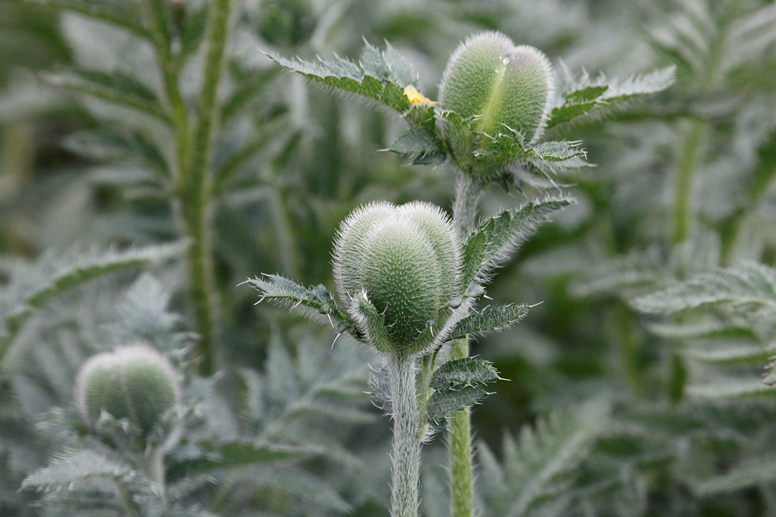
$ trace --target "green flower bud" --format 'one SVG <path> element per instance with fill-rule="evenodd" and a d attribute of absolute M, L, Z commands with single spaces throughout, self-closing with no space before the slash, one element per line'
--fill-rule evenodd
<path fill-rule="evenodd" d="M 399 206 L 379 201 L 357 209 L 341 225 L 334 244 L 334 274 L 340 296 L 346 303 L 364 293 L 369 301 L 384 317 L 387 334 L 391 342 L 386 351 L 393 350 L 420 351 L 430 342 L 425 333 L 434 322 L 440 324 L 447 315 L 439 313 L 456 294 L 461 259 L 458 238 L 449 219 L 440 208 L 430 204 L 417 202 Z M 356 304 L 351 304 L 351 312 L 357 311 Z"/>
<path fill-rule="evenodd" d="M 476 117 L 475 129 L 479 132 L 492 136 L 512 130 L 524 134 L 524 144 L 534 143 L 540 138 L 547 117 L 554 88 L 554 74 L 550 63 L 542 52 L 531 46 L 515 46 L 509 38 L 499 32 L 484 32 L 468 39 L 453 53 L 444 72 L 439 92 L 442 109 L 454 111 L 464 118 Z"/>
<path fill-rule="evenodd" d="M 179 389 L 176 372 L 171 364 L 159 352 L 147 345 L 136 344 L 122 347 L 111 353 L 101 353 L 91 358 L 81 367 L 76 380 L 74 397 L 77 408 L 87 423 L 93 428 L 103 410 L 117 419 L 127 418 L 141 429 L 144 435 L 148 435 L 161 419 L 162 415 L 175 405 L 179 397 Z"/>

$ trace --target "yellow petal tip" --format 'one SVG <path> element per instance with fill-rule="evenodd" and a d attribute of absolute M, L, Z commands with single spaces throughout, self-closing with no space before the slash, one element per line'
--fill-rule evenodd
<path fill-rule="evenodd" d="M 413 106 L 418 105 L 423 105 L 436 106 L 439 102 L 432 101 L 417 91 L 413 85 L 407 85 L 404 90 L 405 94 Z"/>

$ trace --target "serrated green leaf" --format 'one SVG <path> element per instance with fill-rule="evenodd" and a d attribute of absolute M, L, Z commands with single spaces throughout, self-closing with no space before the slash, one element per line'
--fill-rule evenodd
<path fill-rule="evenodd" d="M 493 270 L 510 257 L 528 237 L 532 235 L 548 218 L 551 214 L 574 203 L 573 198 L 561 196 L 532 201 L 514 210 L 507 210 L 487 221 L 471 235 L 464 246 L 464 267 L 462 285 L 468 287 L 475 283 L 482 283 L 487 281 Z"/>
<path fill-rule="evenodd" d="M 713 273 L 704 273 L 672 287 L 636 298 L 630 303 L 639 311 L 652 314 L 669 314 L 718 305 L 722 305 L 735 308 L 745 308 L 756 309 L 759 315 L 776 313 L 776 270 L 761 264 L 747 262 L 742 265 Z"/>
<path fill-rule="evenodd" d="M 577 102 L 583 102 L 595 100 L 605 93 L 609 89 L 609 85 L 592 85 L 568 93 L 565 95 L 566 101 Z"/>
<path fill-rule="evenodd" d="M 456 324 L 450 335 L 450 339 L 456 339 L 475 334 L 482 335 L 503 330 L 520 321 L 530 311 L 530 306 L 523 304 L 519 305 L 491 306 L 486 307 L 478 313 L 473 314 L 465 318 Z"/>
<path fill-rule="evenodd" d="M 91 250 L 85 251 L 74 249 L 58 257 L 47 255 L 40 259 L 37 265 L 40 271 L 35 271 L 36 265 L 29 266 L 13 276 L 19 279 L 12 282 L 4 296 L 0 296 L 0 314 L 4 315 L 5 335 L 0 334 L 0 357 L 4 357 L 14 338 L 34 312 L 55 297 L 70 289 L 103 275 L 151 263 L 164 261 L 181 254 L 186 248 L 185 244 L 179 242 L 171 244 L 131 249 L 120 251 L 111 249 L 106 251 Z"/>
<path fill-rule="evenodd" d="M 498 373 L 491 363 L 477 358 L 463 358 L 446 362 L 434 372 L 430 383 L 430 387 L 437 391 L 455 391 L 463 387 L 475 387 L 482 386 L 495 381 L 499 379 Z"/>
<path fill-rule="evenodd" d="M 170 125 L 171 120 L 169 116 L 161 105 L 155 93 L 146 86 L 130 76 L 116 72 L 106 73 L 94 70 L 76 69 L 69 70 L 56 73 L 43 73 L 42 78 L 50 84 L 76 92 L 88 95 L 121 107 L 144 113 Z"/>
<path fill-rule="evenodd" d="M 105 478 L 119 480 L 133 475 L 133 470 L 127 465 L 118 463 L 96 452 L 88 450 L 82 450 L 69 453 L 55 458 L 49 466 L 34 472 L 25 478 L 21 485 L 22 489 L 54 490 L 66 487 L 72 483 L 90 478 Z"/>
<path fill-rule="evenodd" d="M 488 492 L 483 494 L 487 505 L 487 514 L 514 517 L 532 514 L 542 515 L 542 504 L 553 501 L 569 487 L 569 476 L 577 470 L 581 462 L 591 453 L 594 441 L 608 426 L 609 416 L 608 404 L 601 400 L 593 400 L 572 411 L 552 414 L 539 420 L 534 430 L 527 426 L 522 429 L 519 443 L 510 437 L 505 437 L 503 449 L 503 464 L 499 469 L 491 461 L 489 470 L 482 473 Z"/>
<path fill-rule="evenodd" d="M 665 276 L 663 263 L 658 248 L 651 248 L 644 251 L 638 251 L 606 261 L 600 262 L 583 271 L 570 283 L 569 290 L 573 296 L 586 297 L 607 294 L 626 294 L 635 289 L 641 289 L 661 284 Z"/>
<path fill-rule="evenodd" d="M 633 76 L 623 81 L 609 80 L 602 74 L 593 79 L 584 71 L 576 78 L 572 77 L 568 70 L 563 70 L 565 84 L 562 88 L 563 96 L 563 103 L 554 107 L 547 122 L 549 128 L 576 120 L 585 115 L 604 115 L 624 106 L 630 101 L 636 100 L 667 89 L 675 80 L 675 67 L 671 66 L 646 74 Z"/>
<path fill-rule="evenodd" d="M 262 294 L 259 302 L 266 300 L 283 307 L 291 309 L 313 309 L 315 313 L 329 317 L 339 322 L 349 330 L 351 325 L 348 316 L 339 309 L 329 291 L 322 285 L 318 285 L 311 288 L 307 288 L 291 280 L 279 275 L 266 275 L 243 282 L 253 287 Z"/>
<path fill-rule="evenodd" d="M 552 109 L 548 123 L 548 127 L 556 126 L 573 120 L 591 111 L 599 105 L 599 103 L 595 101 L 590 101 L 586 102 L 580 102 L 568 103 Z"/>
<path fill-rule="evenodd" d="M 450 414 L 464 409 L 475 404 L 486 397 L 489 393 L 480 387 L 466 386 L 455 390 L 441 391 L 437 391 L 433 393 L 428 402 L 427 411 L 427 416 L 428 424 L 436 430 L 441 430 L 447 427 L 446 419 Z"/>
<path fill-rule="evenodd" d="M 405 87 L 417 83 L 413 74 L 413 81 L 409 83 L 404 82 L 410 77 L 405 68 L 399 64 L 395 50 L 381 52 L 367 43 L 362 54 L 360 62 L 356 63 L 340 57 L 330 61 L 321 60 L 317 63 L 299 59 L 291 60 L 275 54 L 269 54 L 270 58 L 281 66 L 322 84 L 372 99 L 400 113 L 408 112 L 413 106 L 404 92 Z"/>

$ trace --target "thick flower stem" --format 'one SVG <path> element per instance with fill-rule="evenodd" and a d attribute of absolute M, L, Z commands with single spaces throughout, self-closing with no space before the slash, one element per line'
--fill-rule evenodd
<path fill-rule="evenodd" d="M 161 447 L 156 447 L 147 451 L 145 456 L 143 459 L 143 468 L 148 477 L 156 483 L 162 495 L 165 493 L 165 484 L 164 449 Z"/>
<path fill-rule="evenodd" d="M 398 352 L 388 356 L 388 364 L 391 388 L 393 416 L 392 478 L 392 490 L 391 513 L 392 517 L 417 517 L 419 504 L 420 451 L 420 424 L 416 392 L 415 355 Z"/>
<path fill-rule="evenodd" d="M 449 419 L 448 454 L 450 467 L 451 517 L 471 517 L 473 510 L 473 464 L 471 442 L 471 431 L 470 412 L 466 409 L 452 414 Z M 456 194 L 453 207 L 454 222 L 464 240 L 475 228 L 479 201 L 484 186 L 470 173 L 458 172 Z M 468 337 L 451 342 L 450 347 L 450 360 L 469 357 Z"/>
<path fill-rule="evenodd" d="M 471 517 L 473 513 L 473 473 L 470 413 L 467 409 L 453 413 L 450 417 L 449 425 L 448 450 L 450 467 L 451 507 L 451 517 Z M 451 342 L 450 355 L 451 360 L 468 357 L 469 353 L 468 338 L 463 338 Z"/>
<path fill-rule="evenodd" d="M 477 210 L 483 187 L 481 183 L 471 172 L 465 173 L 459 171 L 457 177 L 456 192 L 453 204 L 453 219 L 462 239 L 464 239 L 474 230 L 477 219 Z"/>

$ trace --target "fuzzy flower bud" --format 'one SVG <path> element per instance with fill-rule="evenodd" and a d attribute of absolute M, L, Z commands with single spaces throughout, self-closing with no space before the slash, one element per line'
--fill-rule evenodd
<path fill-rule="evenodd" d="M 551 65 L 545 55 L 536 48 L 524 45 L 515 46 L 509 38 L 499 32 L 484 32 L 468 39 L 458 47 L 451 57 L 444 72 L 439 92 L 442 109 L 454 111 L 464 118 L 477 117 L 476 128 L 478 132 L 493 136 L 513 130 L 523 134 L 525 144 L 535 143 L 541 135 L 549 109 L 554 87 L 554 75 Z"/>
<path fill-rule="evenodd" d="M 340 225 L 334 246 L 334 274 L 340 296 L 346 303 L 364 295 L 384 317 L 386 330 L 391 343 L 385 351 L 419 351 L 431 342 L 427 337 L 430 326 L 444 317 L 440 312 L 456 294 L 461 259 L 458 238 L 449 219 L 442 210 L 432 204 L 417 202 L 399 206 L 384 202 L 376 202 L 357 209 Z M 351 304 L 351 314 L 358 320 L 356 305 Z M 374 343 L 379 349 L 382 344 Z"/>
<path fill-rule="evenodd" d="M 92 357 L 81 367 L 76 380 L 74 397 L 76 405 L 83 418 L 91 426 L 95 425 L 103 410 L 117 419 L 126 418 L 139 427 L 144 435 L 148 435 L 160 420 L 163 414 L 175 405 L 179 397 L 179 388 L 176 373 L 170 362 L 156 350 L 145 344 L 135 344 L 122 347 L 110 353 L 102 353 Z"/>

